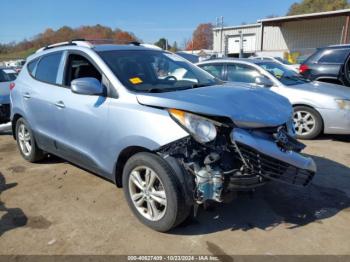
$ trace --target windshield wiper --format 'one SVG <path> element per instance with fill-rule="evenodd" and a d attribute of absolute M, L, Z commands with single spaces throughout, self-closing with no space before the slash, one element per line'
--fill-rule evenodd
<path fill-rule="evenodd" d="M 213 84 L 209 83 L 205 83 L 207 84 L 193 84 L 192 86 L 193 90 L 194 88 L 198 88 L 203 87 L 210 86 Z"/>
<path fill-rule="evenodd" d="M 149 93 L 159 93 L 164 92 L 164 89 L 158 88 L 152 88 L 146 91 Z"/>

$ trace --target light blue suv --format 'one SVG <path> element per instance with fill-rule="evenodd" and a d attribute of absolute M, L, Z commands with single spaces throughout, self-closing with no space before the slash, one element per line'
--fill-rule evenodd
<path fill-rule="evenodd" d="M 57 44 L 40 49 L 28 59 L 11 92 L 11 114 L 13 133 L 23 158 L 31 162 L 39 161 L 49 152 L 85 168 L 116 183 L 118 187 L 123 187 L 130 208 L 140 221 L 157 231 L 167 231 L 185 220 L 196 205 L 212 200 L 221 202 L 229 198 L 235 190 L 249 190 L 273 180 L 304 186 L 310 182 L 317 169 L 313 160 L 300 154 L 304 146 L 296 140 L 292 122 L 292 108 L 287 99 L 268 90 L 242 84 L 235 84 L 236 88 L 222 82 L 186 60 L 172 53 L 134 43 L 130 45 L 94 45 L 88 42 L 80 40 Z"/>

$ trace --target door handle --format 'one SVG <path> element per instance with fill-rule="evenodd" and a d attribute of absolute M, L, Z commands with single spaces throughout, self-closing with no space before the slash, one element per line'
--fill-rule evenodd
<path fill-rule="evenodd" d="M 55 106 L 62 109 L 65 108 L 65 104 L 61 101 L 59 101 L 55 103 Z"/>
<path fill-rule="evenodd" d="M 31 97 L 29 93 L 27 92 L 25 93 L 24 93 L 23 97 L 26 99 L 30 99 Z"/>

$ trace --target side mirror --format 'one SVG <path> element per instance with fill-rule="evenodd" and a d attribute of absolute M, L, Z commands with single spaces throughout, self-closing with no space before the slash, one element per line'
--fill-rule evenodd
<path fill-rule="evenodd" d="M 274 84 L 271 80 L 266 77 L 257 77 L 255 78 L 255 82 L 258 86 L 259 85 L 266 87 L 272 87 Z"/>
<path fill-rule="evenodd" d="M 76 79 L 71 82 L 71 90 L 73 93 L 85 95 L 97 95 L 99 96 L 104 94 L 104 90 L 102 85 L 100 81 L 99 81 L 95 78 L 87 77 L 83 77 L 85 78 L 80 78 Z"/>

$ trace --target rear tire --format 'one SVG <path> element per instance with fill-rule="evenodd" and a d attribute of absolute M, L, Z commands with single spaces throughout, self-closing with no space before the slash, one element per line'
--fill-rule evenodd
<path fill-rule="evenodd" d="M 294 109 L 293 117 L 294 125 L 297 136 L 297 138 L 301 139 L 310 140 L 315 138 L 320 135 L 323 129 L 323 123 L 321 115 L 315 110 L 312 108 L 305 106 L 295 106 Z"/>
<path fill-rule="evenodd" d="M 37 146 L 33 133 L 28 124 L 24 118 L 19 118 L 16 123 L 16 125 L 15 134 L 18 147 L 22 157 L 28 161 L 33 163 L 43 159 L 45 155 L 43 151 Z"/>
<path fill-rule="evenodd" d="M 127 162 L 123 171 L 123 188 L 126 199 L 130 208 L 134 214 L 142 223 L 155 230 L 161 232 L 165 232 L 175 227 L 185 220 L 188 216 L 190 211 L 190 206 L 186 205 L 184 195 L 182 192 L 180 183 L 177 179 L 173 169 L 159 156 L 151 153 L 142 152 L 134 155 Z"/>

